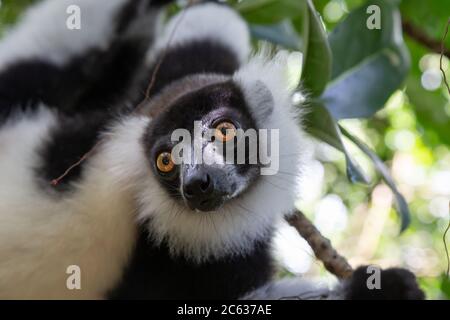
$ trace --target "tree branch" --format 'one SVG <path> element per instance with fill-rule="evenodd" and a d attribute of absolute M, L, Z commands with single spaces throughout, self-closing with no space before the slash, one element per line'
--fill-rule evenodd
<path fill-rule="evenodd" d="M 286 218 L 287 222 L 296 229 L 303 238 L 308 242 L 317 258 L 322 261 L 326 269 L 340 279 L 345 279 L 350 277 L 354 271 L 345 258 L 338 253 L 332 246 L 329 240 L 323 236 L 320 232 L 307 218 L 302 212 L 297 210 L 291 215 Z"/>
<path fill-rule="evenodd" d="M 440 40 L 437 40 L 430 37 L 423 31 L 408 21 L 403 21 L 402 24 L 403 32 L 420 44 L 427 48 L 436 53 L 441 54 L 441 50 L 444 45 Z M 450 58 L 450 50 L 444 47 L 443 53 L 446 57 Z"/>

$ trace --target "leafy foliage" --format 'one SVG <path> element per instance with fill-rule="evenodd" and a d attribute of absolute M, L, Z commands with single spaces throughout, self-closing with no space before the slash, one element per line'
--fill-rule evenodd
<path fill-rule="evenodd" d="M 299 35 L 288 34 L 285 30 L 280 33 L 279 41 L 274 40 L 277 30 L 273 29 L 266 33 L 262 32 L 254 34 L 277 44 L 294 43 L 296 38 L 301 37 L 304 45 L 300 46 L 305 57 L 302 78 L 302 85 L 310 97 L 311 110 L 307 115 L 306 121 L 310 133 L 344 153 L 347 161 L 347 173 L 350 181 L 368 183 L 367 179 L 345 148 L 336 120 L 348 118 L 368 118 L 382 108 L 392 93 L 400 87 L 406 78 L 410 65 L 409 55 L 402 37 L 400 15 L 398 7 L 389 1 L 383 0 L 371 1 L 369 5 L 377 5 L 380 11 L 380 29 L 369 29 L 366 23 L 368 19 L 367 8 L 369 4 L 363 5 L 351 12 L 343 22 L 336 26 L 328 37 L 312 1 L 303 0 L 282 0 L 268 11 L 267 6 L 274 4 L 269 1 L 242 1 L 235 6 L 252 23 L 274 22 L 289 18 L 296 24 Z M 380 161 L 375 161 L 375 166 L 386 180 L 396 196 L 400 215 L 402 220 L 402 230 L 407 227 L 409 220 L 409 210 L 405 200 L 396 188 L 388 171 L 380 165 Z M 291 12 L 283 17 L 283 10 L 297 8 L 297 16 Z M 372 160 L 376 159 L 365 146 L 362 151 L 370 154 Z M 268 19 L 264 13 L 273 12 L 272 19 Z M 291 44 L 288 48 L 296 48 Z"/>
<path fill-rule="evenodd" d="M 375 5 L 379 7 L 380 13 L 380 29 L 367 29 L 366 22 L 369 16 L 366 12 L 367 4 L 351 12 L 345 20 L 333 29 L 329 39 L 333 54 L 333 68 L 332 79 L 323 98 L 333 115 L 336 119 L 355 118 L 364 118 L 369 117 L 383 107 L 389 97 L 404 82 L 410 66 L 409 54 L 403 41 L 400 17 L 398 9 L 387 1 L 371 1 L 371 6 Z"/>

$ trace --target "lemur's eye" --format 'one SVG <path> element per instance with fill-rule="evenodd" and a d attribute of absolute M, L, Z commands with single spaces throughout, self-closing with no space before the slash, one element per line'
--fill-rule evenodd
<path fill-rule="evenodd" d="M 156 160 L 156 165 L 159 171 L 163 173 L 168 173 L 172 171 L 174 169 L 175 165 L 172 159 L 171 153 L 169 152 L 163 152 L 158 155 L 158 156 Z"/>
<path fill-rule="evenodd" d="M 230 122 L 226 121 L 225 121 L 218 124 L 215 129 L 215 136 L 219 141 L 226 142 L 232 139 L 236 136 L 237 130 L 234 124 Z"/>

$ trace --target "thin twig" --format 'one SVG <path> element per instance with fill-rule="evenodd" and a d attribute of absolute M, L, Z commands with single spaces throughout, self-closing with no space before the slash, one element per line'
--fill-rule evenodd
<path fill-rule="evenodd" d="M 445 52 L 445 42 L 447 35 L 449 31 L 450 22 L 450 18 L 447 22 L 445 31 L 441 43 L 440 65 L 440 70 L 443 76 L 443 80 L 449 94 L 450 94 L 450 88 L 446 77 L 446 73 L 443 67 L 443 59 Z M 443 241 L 446 254 L 447 262 L 447 267 L 446 274 L 448 278 L 450 274 L 450 260 L 449 253 L 446 241 L 446 237 L 448 232 L 450 228 L 450 220 L 449 218 L 449 223 L 443 235 Z M 450 213 L 450 201 L 449 203 L 449 215 Z"/>
<path fill-rule="evenodd" d="M 450 89 L 449 85 L 447 81 L 445 69 L 444 71 L 443 66 L 443 58 L 445 54 L 445 42 L 447 35 L 449 31 L 450 22 L 450 18 L 447 22 L 445 32 L 443 38 L 441 42 L 440 63 L 440 69 L 443 75 L 444 84 L 446 85 L 449 95 L 450 93 Z M 449 57 L 450 59 L 450 57 L 447 53 L 447 57 Z"/>
<path fill-rule="evenodd" d="M 62 175 L 57 178 L 52 180 L 51 183 L 52 186 L 57 186 L 71 171 L 77 167 L 89 157 L 96 149 L 100 144 L 100 141 L 99 141 L 86 153 L 75 163 L 68 168 Z"/>
<path fill-rule="evenodd" d="M 436 53 L 442 53 L 450 59 L 450 50 L 444 46 L 442 44 L 439 40 L 434 39 L 430 37 L 423 31 L 408 21 L 402 21 L 402 28 L 405 34 L 407 34 L 411 38 L 425 47 Z"/>
<path fill-rule="evenodd" d="M 150 98 L 151 91 L 156 83 L 156 77 L 163 62 L 165 57 L 166 57 L 169 46 L 173 39 L 177 30 L 185 15 L 190 6 L 196 3 L 199 0 L 190 0 L 185 8 L 181 14 L 173 29 L 170 34 L 166 45 L 163 50 L 158 60 L 152 73 L 151 79 L 149 84 L 145 92 L 145 97 L 143 101 L 135 108 L 135 112 L 139 112 L 148 101 Z"/>
<path fill-rule="evenodd" d="M 332 246 L 330 241 L 322 235 L 318 229 L 312 224 L 302 212 L 297 210 L 291 215 L 286 218 L 287 222 L 296 229 L 303 238 L 308 242 L 317 258 L 322 261 L 326 269 L 340 279 L 345 279 L 350 277 L 354 271 L 345 258 L 338 253 Z"/>
<path fill-rule="evenodd" d="M 446 273 L 448 278 L 450 275 L 450 260 L 448 248 L 446 241 L 446 237 L 448 232 L 450 228 L 450 201 L 449 204 L 449 222 L 447 227 L 443 235 L 443 241 L 446 254 L 447 262 L 447 268 Z"/>

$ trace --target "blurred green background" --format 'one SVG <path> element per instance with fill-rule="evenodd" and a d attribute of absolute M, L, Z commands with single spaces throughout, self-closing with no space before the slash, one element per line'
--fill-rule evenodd
<path fill-rule="evenodd" d="M 340 32 L 354 33 L 355 41 L 363 42 L 368 28 L 357 19 L 345 21 L 348 16 L 372 4 L 390 3 L 393 20 L 401 16 L 403 24 L 380 33 L 382 39 L 388 32 L 397 43 L 388 49 L 399 50 L 396 56 L 402 69 L 373 68 L 366 72 L 366 78 L 358 78 L 357 89 L 367 93 L 367 102 L 362 101 L 356 96 L 346 111 L 352 113 L 371 105 L 376 108 L 371 114 L 340 117 L 332 106 L 322 102 L 331 114 L 331 123 L 337 123 L 369 146 L 387 167 L 399 192 L 408 204 L 412 219 L 409 227 L 400 235 L 400 220 L 395 205 L 395 195 L 367 155 L 346 138 L 341 138 L 349 157 L 330 146 L 330 140 L 316 134 L 323 142 L 317 142 L 315 149 L 315 161 L 306 169 L 304 182 L 308 187 L 298 205 L 332 241 L 338 250 L 354 265 L 373 263 L 383 267 L 402 266 L 411 269 L 418 277 L 429 299 L 450 299 L 450 282 L 445 273 L 447 262 L 443 241 L 443 234 L 449 222 L 450 176 L 450 98 L 440 72 L 440 57 L 438 53 L 447 22 L 450 18 L 450 1 L 397 0 L 387 1 L 341 0 L 324 1 L 278 0 L 229 1 L 251 24 L 255 38 L 268 40 L 292 51 L 303 52 L 302 85 L 312 97 L 327 96 L 328 80 L 349 59 L 345 55 L 353 55 L 358 50 L 365 51 L 371 42 L 359 47 L 352 42 L 339 44 L 339 37 L 328 36 L 331 47 L 326 42 L 326 34 L 337 33 L 335 28 L 341 28 Z M 286 272 L 314 276 L 325 275 L 323 268 L 311 256 L 311 251 L 292 231 L 287 229 L 278 236 L 279 259 Z M 38 1 L 28 0 L 3 0 L 0 9 L 0 37 L 6 33 L 27 6 Z M 369 184 L 351 183 L 348 178 L 349 159 L 353 160 L 370 179 Z M 314 129 L 329 125 L 320 114 L 315 120 L 311 117 Z M 310 10 L 308 21 L 304 13 L 314 7 L 320 15 L 317 25 Z M 443 56 L 443 68 L 450 78 L 449 58 Z M 371 73 L 379 73 L 376 84 L 368 85 Z M 371 92 L 379 89 L 383 97 L 370 97 Z M 339 93 L 353 92 L 349 84 Z M 450 46 L 450 34 L 445 42 L 448 54 Z M 332 51 L 334 66 L 326 57 Z M 338 48 L 344 56 L 336 58 Z M 390 81 L 397 77 L 398 81 L 389 86 Z M 311 101 L 310 108 L 316 108 L 316 103 Z M 404 44 L 407 50 L 401 51 Z"/>

